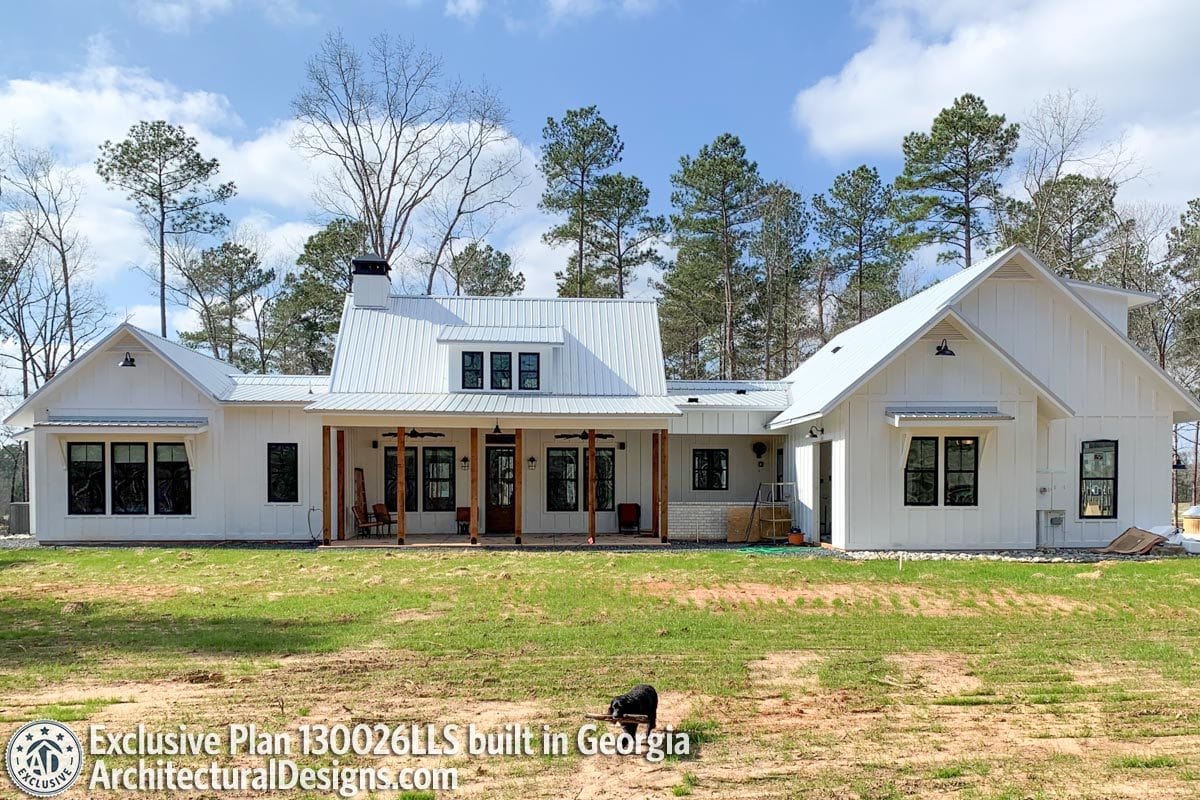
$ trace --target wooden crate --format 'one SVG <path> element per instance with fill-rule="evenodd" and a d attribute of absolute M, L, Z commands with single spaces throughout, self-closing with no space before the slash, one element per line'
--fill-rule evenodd
<path fill-rule="evenodd" d="M 765 507 L 760 506 L 755 513 L 754 524 L 747 529 L 750 522 L 752 506 L 729 506 L 727 510 L 727 542 L 748 542 L 771 541 L 773 529 L 776 541 L 784 542 L 791 527 L 791 516 L 790 507 L 783 505 L 774 505 Z M 779 521 L 771 523 L 772 518 Z"/>

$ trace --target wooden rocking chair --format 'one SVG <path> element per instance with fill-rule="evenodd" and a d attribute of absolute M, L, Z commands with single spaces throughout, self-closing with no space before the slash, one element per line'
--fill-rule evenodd
<path fill-rule="evenodd" d="M 363 536 L 379 533 L 381 528 L 385 529 L 390 526 L 390 522 L 382 522 L 372 519 L 365 507 L 354 506 L 352 510 L 354 515 L 356 531 L 356 535 Z M 386 533 L 386 529 L 382 532 Z"/>

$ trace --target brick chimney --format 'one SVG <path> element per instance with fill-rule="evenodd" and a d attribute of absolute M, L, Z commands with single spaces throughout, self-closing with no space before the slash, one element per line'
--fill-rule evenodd
<path fill-rule="evenodd" d="M 391 288 L 390 267 L 386 259 L 374 254 L 368 254 L 352 259 L 352 294 L 355 308 L 383 308 L 388 305 Z"/>

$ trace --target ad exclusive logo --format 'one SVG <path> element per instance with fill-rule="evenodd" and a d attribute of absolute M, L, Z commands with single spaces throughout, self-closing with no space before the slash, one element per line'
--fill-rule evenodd
<path fill-rule="evenodd" d="M 54 720 L 38 720 L 21 726 L 10 738 L 5 751 L 5 763 L 10 779 L 19 790 L 33 797 L 53 797 L 65 792 L 81 775 L 83 764 L 83 752 L 79 739 L 69 727 Z"/>

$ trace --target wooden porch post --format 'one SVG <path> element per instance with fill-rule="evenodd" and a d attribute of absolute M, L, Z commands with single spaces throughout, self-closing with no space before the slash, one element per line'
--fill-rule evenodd
<path fill-rule="evenodd" d="M 397 545 L 405 545 L 406 527 L 405 509 L 406 505 L 406 427 L 398 427 L 396 430 L 397 438 L 396 457 L 397 461 L 396 468 L 397 483 L 396 488 L 396 505 L 397 511 L 396 523 Z"/>
<path fill-rule="evenodd" d="M 479 492 L 479 459 L 478 428 L 470 428 L 470 511 L 469 532 L 471 544 L 478 544 L 478 528 L 479 506 L 478 498 Z"/>
<path fill-rule="evenodd" d="M 652 532 L 655 537 L 659 536 L 660 524 L 659 518 L 660 512 L 659 504 L 661 459 L 660 450 L 660 433 L 656 430 L 652 435 L 652 478 L 650 511 L 651 515 Z"/>
<path fill-rule="evenodd" d="M 669 472 L 669 435 L 667 429 L 662 429 L 660 435 L 660 450 L 661 464 L 659 502 L 660 523 L 659 530 L 661 542 L 665 543 L 669 542 L 668 520 Z"/>
<path fill-rule="evenodd" d="M 331 536 L 331 488 L 330 484 L 331 474 L 330 426 L 322 426 L 322 544 L 329 545 Z"/>
<path fill-rule="evenodd" d="M 519 545 L 522 541 L 523 495 L 523 473 L 525 468 L 523 454 L 523 442 L 522 429 L 517 428 L 515 432 L 514 467 L 514 531 L 515 543 Z"/>
<path fill-rule="evenodd" d="M 336 431 L 336 461 L 338 493 L 337 498 L 337 540 L 346 540 L 346 495 L 345 476 L 346 472 L 345 465 L 345 430 L 340 428 Z"/>
<path fill-rule="evenodd" d="M 588 479 L 586 488 L 588 505 L 588 544 L 595 544 L 596 530 L 596 491 L 597 481 L 596 458 L 596 434 L 594 428 L 587 431 L 588 437 L 587 468 Z"/>

